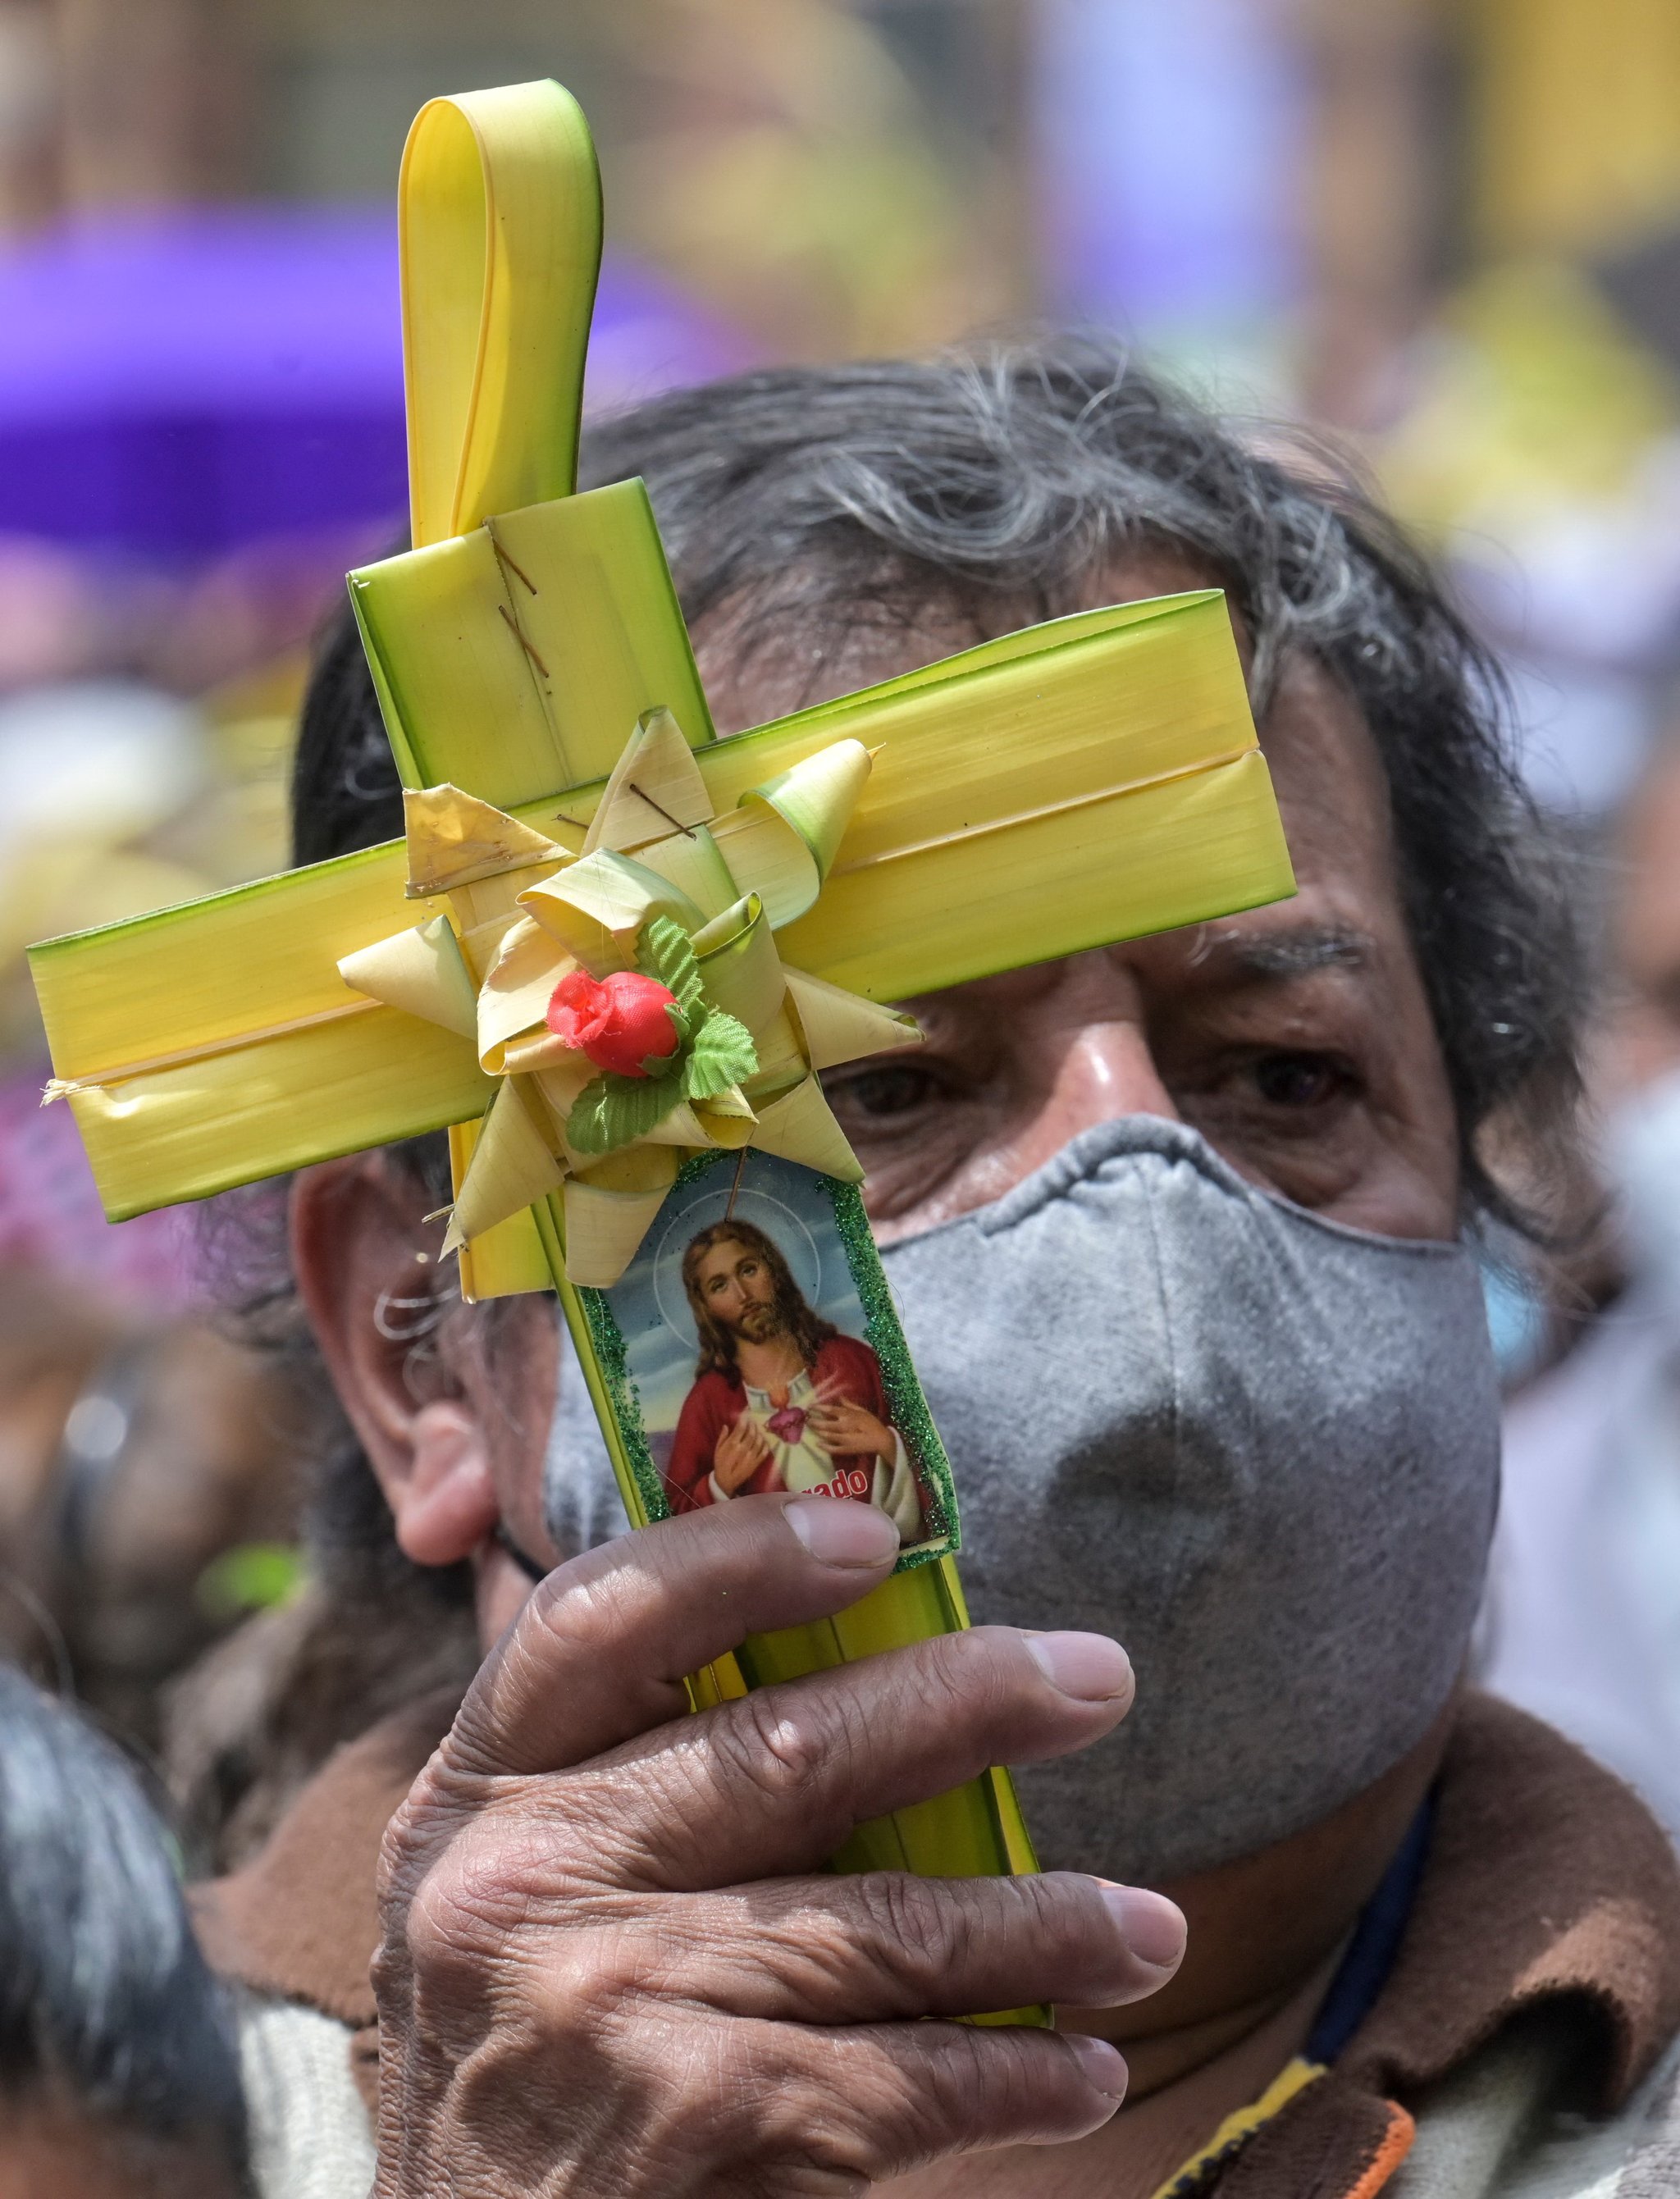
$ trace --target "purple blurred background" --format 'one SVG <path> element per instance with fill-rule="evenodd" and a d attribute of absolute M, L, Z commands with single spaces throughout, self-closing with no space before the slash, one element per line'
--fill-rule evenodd
<path fill-rule="evenodd" d="M 86 551 L 182 561 L 210 557 L 269 535 L 313 536 L 369 522 L 396 522 L 405 507 L 405 481 L 395 223 L 390 211 L 271 207 L 108 218 L 36 236 L 0 260 L 0 533 L 38 536 Z M 610 259 L 603 272 L 591 358 L 590 402 L 609 405 L 730 370 L 748 355 L 721 323 L 646 272 Z"/>

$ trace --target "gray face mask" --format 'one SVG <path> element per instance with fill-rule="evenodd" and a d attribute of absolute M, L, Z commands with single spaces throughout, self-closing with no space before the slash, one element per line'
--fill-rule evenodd
<path fill-rule="evenodd" d="M 1100 1125 L 995 1204 L 884 1248 L 882 1255 L 929 1402 L 954 1462 L 963 1521 L 962 1578 L 975 1621 L 1108 1631 L 1129 1648 L 1139 1698 L 1120 1732 L 1091 1751 L 1018 1774 L 1028 1822 L 1045 1864 L 1146 1881 L 1174 1877 L 1249 1854 L 1330 1814 L 1420 1740 L 1455 1686 L 1475 1619 L 1497 1496 L 1499 1401 L 1475 1259 L 1457 1245 L 1380 1238 L 1330 1222 L 1250 1187 L 1193 1131 L 1151 1117 Z M 581 1379 L 563 1371 L 549 1479 L 551 1523 L 570 1549 L 624 1524 L 606 1502 L 604 1447 L 578 1403 Z"/>

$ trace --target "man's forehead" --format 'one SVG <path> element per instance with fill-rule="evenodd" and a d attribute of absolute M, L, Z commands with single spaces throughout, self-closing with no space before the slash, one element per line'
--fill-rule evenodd
<path fill-rule="evenodd" d="M 989 586 L 958 578 L 923 575 L 919 593 L 905 573 L 857 580 L 855 595 L 797 569 L 736 597 L 696 621 L 691 632 L 697 660 L 719 730 L 736 732 L 895 678 L 1040 620 L 1222 584 L 1207 565 L 1160 545 L 1116 557 L 1063 583 L 1053 593 L 1021 585 Z M 1239 650 L 1247 668 L 1251 650 L 1244 621 L 1233 613 Z"/>
<path fill-rule="evenodd" d="M 1285 662 L 1259 730 L 1298 878 L 1348 878 L 1397 901 L 1389 787 L 1376 741 L 1356 701 L 1318 660 L 1298 653 Z"/>
<path fill-rule="evenodd" d="M 990 609 L 965 598 L 884 600 L 863 592 L 855 606 L 825 600 L 801 615 L 796 592 L 787 616 L 777 616 L 772 597 L 738 598 L 697 621 L 693 633 L 697 658 L 720 729 L 737 732 L 919 668 L 1030 619 L 1033 609 L 1017 595 L 1000 592 Z M 1374 737 L 1356 702 L 1316 658 L 1298 650 L 1286 656 L 1257 730 L 1272 774 L 1297 870 L 1345 866 L 1350 858 L 1396 897 L 1387 782 Z M 1169 549 L 1151 547 L 1093 570 L 1085 586 L 1069 586 L 1066 600 L 1036 606 L 1047 613 L 1127 602 L 1217 583 L 1216 577 Z M 1247 665 L 1251 644 L 1244 620 L 1233 611 L 1238 650 Z"/>
<path fill-rule="evenodd" d="M 1392 972 L 1391 954 L 1380 937 L 1351 916 L 1327 913 L 1297 901 L 1151 936 L 1124 950 L 1135 968 L 1153 976 L 1175 994 L 1207 986 L 1233 989 L 1298 983 L 1328 974 L 1380 983 Z M 1094 955 L 1031 965 L 1003 976 L 919 996 L 907 1005 L 932 1033 L 943 1015 L 994 1015 L 1001 995 L 1039 995 L 1048 980 Z"/>
<path fill-rule="evenodd" d="M 1372 732 L 1354 699 L 1319 661 L 1298 651 L 1286 658 L 1259 728 L 1302 895 L 1296 901 L 1187 934 L 1165 934 L 1158 951 L 1181 965 L 1188 942 L 1212 965 L 1206 974 L 1254 982 L 1304 977 L 1324 970 L 1366 971 L 1412 954 L 1400 898 L 1385 773 Z M 696 628 L 697 650 L 720 726 L 743 727 L 921 666 L 983 638 L 952 603 L 886 604 L 865 598 L 849 616 L 828 603 L 814 619 L 776 621 L 750 604 L 725 609 Z M 1209 584 L 1210 575 L 1189 558 L 1153 545 L 1109 563 L 1076 593 L 1094 604 L 1129 601 Z M 1250 640 L 1241 617 L 1233 617 L 1245 666 Z"/>
<path fill-rule="evenodd" d="M 770 598 L 728 607 L 697 623 L 692 633 L 696 659 L 717 728 L 725 737 L 846 696 L 954 655 L 989 638 L 988 629 L 954 615 L 949 606 L 860 604 L 852 610 L 821 604 L 802 612 L 796 602 L 783 615 Z M 999 632 L 1032 621 L 1030 610 L 1000 622 Z"/>

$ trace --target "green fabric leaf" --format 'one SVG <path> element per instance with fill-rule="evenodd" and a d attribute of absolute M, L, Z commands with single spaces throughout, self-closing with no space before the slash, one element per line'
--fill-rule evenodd
<path fill-rule="evenodd" d="M 682 1084 L 684 1097 L 691 1101 L 711 1098 L 755 1073 L 759 1063 L 750 1032 L 734 1017 L 718 1010 L 708 1014 L 697 1035 L 684 1068 Z"/>
<path fill-rule="evenodd" d="M 605 1070 L 585 1087 L 572 1107 L 565 1132 L 570 1144 L 580 1152 L 604 1154 L 630 1144 L 645 1135 L 677 1106 L 685 1096 L 680 1079 L 631 1078 Z"/>
<path fill-rule="evenodd" d="M 697 966 L 688 935 L 672 919 L 661 914 L 651 919 L 644 927 L 638 943 L 638 962 L 644 973 L 666 986 L 675 998 L 680 1036 L 685 1040 L 694 1038 L 707 1010 Z"/>

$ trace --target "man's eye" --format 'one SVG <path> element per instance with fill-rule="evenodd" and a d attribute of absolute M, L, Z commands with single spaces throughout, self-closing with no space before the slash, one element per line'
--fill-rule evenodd
<path fill-rule="evenodd" d="M 936 1095 L 936 1082 L 924 1070 L 908 1065 L 886 1065 L 876 1069 L 866 1069 L 827 1082 L 827 1096 L 837 1111 L 878 1120 L 907 1114 L 925 1105 Z"/>
<path fill-rule="evenodd" d="M 1257 1094 L 1270 1105 L 1298 1110 L 1314 1108 L 1344 1094 L 1350 1082 L 1347 1070 L 1328 1056 L 1309 1053 L 1274 1053 L 1261 1056 L 1253 1063 L 1251 1073 Z"/>

